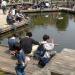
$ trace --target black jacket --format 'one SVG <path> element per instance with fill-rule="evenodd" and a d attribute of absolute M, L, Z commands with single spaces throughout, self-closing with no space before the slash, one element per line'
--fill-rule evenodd
<path fill-rule="evenodd" d="M 33 43 L 34 44 L 39 45 L 39 42 L 38 42 L 31 38 L 27 37 L 26 37 L 22 39 L 21 39 L 20 43 L 21 45 L 22 50 L 23 49 L 25 54 L 27 54 L 31 53 Z"/>

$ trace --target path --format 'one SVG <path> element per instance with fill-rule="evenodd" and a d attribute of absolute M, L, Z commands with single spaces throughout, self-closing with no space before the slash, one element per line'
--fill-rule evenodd
<path fill-rule="evenodd" d="M 39 61 L 35 60 L 31 57 L 31 60 L 28 64 L 26 68 L 26 71 L 27 75 L 75 75 L 75 50 L 65 48 L 65 49 L 62 50 L 62 52 L 56 54 L 55 57 L 53 57 L 51 61 L 42 69 L 37 66 L 38 62 Z M 5 71 L 10 72 L 15 74 L 15 68 L 16 60 L 11 59 L 11 56 L 8 52 L 8 47 L 0 46 L 0 68 Z"/>
<path fill-rule="evenodd" d="M 14 73 L 15 75 L 15 68 L 16 60 L 12 59 L 12 58 L 8 51 L 8 47 L 2 46 L 0 46 L 0 69 L 7 72 Z M 33 75 L 33 72 L 40 71 L 40 68 L 37 66 L 38 62 L 39 61 L 35 60 L 31 57 L 31 60 L 28 64 L 26 68 L 26 71 L 27 75 Z"/>
<path fill-rule="evenodd" d="M 4 71 L 8 72 L 15 73 L 14 69 L 15 63 L 12 59 L 11 61 L 11 57 L 8 53 L 8 48 L 6 47 L 0 46 L 0 69 L 2 69 Z"/>
<path fill-rule="evenodd" d="M 71 49 L 64 48 L 66 49 L 63 49 L 61 53 L 57 54 L 53 59 L 51 64 L 50 65 L 49 69 L 52 71 L 50 72 L 57 73 L 57 75 L 75 75 L 75 50 Z M 55 75 L 55 74 L 54 73 L 54 75 Z"/>

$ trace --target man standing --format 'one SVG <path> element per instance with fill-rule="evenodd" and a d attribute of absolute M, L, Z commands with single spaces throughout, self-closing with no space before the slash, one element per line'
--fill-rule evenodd
<path fill-rule="evenodd" d="M 17 46 L 16 49 L 15 53 L 16 51 L 15 55 L 17 60 L 16 68 L 15 66 L 16 74 L 19 75 L 26 75 L 24 69 L 25 71 L 25 55 L 23 51 L 20 47 L 21 46 Z"/>
<path fill-rule="evenodd" d="M 39 42 L 38 42 L 31 38 L 32 37 L 32 33 L 31 32 L 27 32 L 25 38 L 21 39 L 20 43 L 21 45 L 22 50 L 23 49 L 25 54 L 27 54 L 31 53 L 32 49 L 32 45 L 34 44 L 39 45 Z"/>
<path fill-rule="evenodd" d="M 14 26 L 13 25 L 14 21 L 15 23 L 14 16 L 9 12 L 6 19 L 8 25 Z"/>
<path fill-rule="evenodd" d="M 7 2 L 3 0 L 1 4 L 3 12 L 3 14 L 6 14 L 6 10 Z"/>
<path fill-rule="evenodd" d="M 22 50 L 18 42 L 18 45 L 16 47 L 15 54 L 17 61 L 15 69 L 16 70 L 16 74 L 19 75 L 26 75 L 26 73 L 25 69 L 27 65 L 30 60 L 30 58 L 26 56 L 25 55 L 24 51 Z"/>

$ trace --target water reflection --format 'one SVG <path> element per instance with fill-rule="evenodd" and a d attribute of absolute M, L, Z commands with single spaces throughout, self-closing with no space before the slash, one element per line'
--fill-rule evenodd
<path fill-rule="evenodd" d="M 56 27 L 58 31 L 65 31 L 67 29 L 68 25 L 68 15 L 64 13 L 63 14 L 62 12 L 61 17 L 63 17 L 63 19 L 57 19 L 56 23 Z"/>
<path fill-rule="evenodd" d="M 75 22 L 75 14 L 70 14 L 69 17 L 71 19 Z"/>
<path fill-rule="evenodd" d="M 31 15 L 32 19 L 32 23 L 31 21 L 32 25 L 55 25 L 56 21 L 56 19 L 57 13 L 51 13 L 45 14 L 46 13 L 42 14 L 39 14 Z M 47 16 L 47 17 L 46 18 L 46 16 Z"/>
<path fill-rule="evenodd" d="M 37 39 L 38 41 L 41 40 L 42 36 L 45 34 L 47 34 L 51 36 L 56 40 L 54 41 L 60 44 L 60 46 L 54 48 L 59 51 L 63 49 L 64 48 L 73 48 L 74 50 L 75 47 L 74 46 L 75 42 L 74 39 L 69 39 L 71 38 L 75 38 L 74 34 L 75 30 L 74 31 L 75 27 L 74 23 L 75 25 L 74 20 L 74 15 L 71 15 L 66 13 L 62 13 L 59 15 L 63 17 L 63 19 L 59 20 L 58 21 L 57 17 L 59 14 L 59 12 L 53 12 L 55 13 L 51 12 L 53 13 L 48 13 L 34 14 L 35 15 L 31 14 L 30 16 L 31 16 L 32 29 L 31 29 L 34 35 L 33 37 Z M 46 16 L 47 14 L 47 18 Z M 73 18 L 70 18 L 71 17 Z"/>
<path fill-rule="evenodd" d="M 57 20 L 57 16 L 60 14 L 57 12 L 56 13 L 52 13 L 44 14 L 36 14 L 38 15 L 34 14 L 36 15 L 31 15 L 32 19 L 31 22 L 34 28 L 36 24 L 37 25 L 40 25 L 45 26 L 43 25 L 47 26 L 45 25 L 55 26 L 56 27 L 58 31 L 65 31 L 68 25 L 68 15 L 65 15 L 65 13 L 63 13 L 60 15 L 64 18 L 59 20 L 58 18 Z"/>
<path fill-rule="evenodd" d="M 47 34 L 54 38 L 56 43 L 60 44 L 60 46 L 55 47 L 55 50 L 59 51 L 58 52 L 62 50 L 64 48 L 70 48 L 75 49 L 75 45 L 74 47 L 75 43 L 75 33 L 74 35 L 75 29 L 75 15 L 65 13 L 61 13 L 60 16 L 61 16 L 64 18 L 60 20 L 56 18 L 58 17 L 56 16 L 59 16 L 59 12 L 51 12 L 53 13 L 49 12 L 51 13 L 41 13 L 35 14 L 37 13 L 33 14 L 29 14 L 30 20 L 29 25 L 25 25 L 24 27 L 20 28 L 13 32 L 10 32 L 0 35 L 0 43 L 6 45 L 7 45 L 7 38 L 13 34 L 14 33 L 18 34 L 20 37 L 24 37 L 26 32 L 28 31 L 32 31 L 33 35 L 33 38 L 38 41 L 40 42 L 42 40 L 42 36 L 45 34 Z"/>

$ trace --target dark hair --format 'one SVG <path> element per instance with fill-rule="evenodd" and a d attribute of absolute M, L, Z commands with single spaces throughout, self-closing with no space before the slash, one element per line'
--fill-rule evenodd
<path fill-rule="evenodd" d="M 26 35 L 27 36 L 32 37 L 32 33 L 31 32 L 27 32 Z"/>
<path fill-rule="evenodd" d="M 50 38 L 49 35 L 44 35 L 43 38 L 44 41 L 48 40 Z"/>
<path fill-rule="evenodd" d="M 15 46 L 15 49 L 18 51 L 22 50 L 21 49 L 20 43 L 17 42 Z"/>
<path fill-rule="evenodd" d="M 14 4 L 13 8 L 16 9 L 16 6 Z"/>
<path fill-rule="evenodd" d="M 15 33 L 17 34 L 13 33 L 12 36 L 17 37 L 19 37 L 19 34 Z"/>
<path fill-rule="evenodd" d="M 16 34 L 14 33 L 13 32 L 12 36 L 16 37 Z"/>
<path fill-rule="evenodd" d="M 16 36 L 16 34 L 13 34 L 9 36 L 8 35 L 8 39 L 14 36 L 15 38 Z"/>

